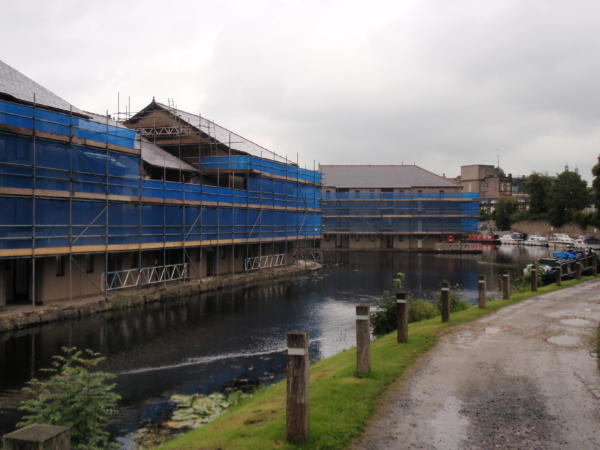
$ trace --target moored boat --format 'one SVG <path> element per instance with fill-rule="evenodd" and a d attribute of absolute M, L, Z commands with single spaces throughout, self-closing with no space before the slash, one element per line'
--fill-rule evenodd
<path fill-rule="evenodd" d="M 521 233 L 515 232 L 512 233 L 503 235 L 499 239 L 502 245 L 522 245 L 525 240 L 525 235 Z"/>
<path fill-rule="evenodd" d="M 580 249 L 589 249 L 600 250 L 600 241 L 594 236 L 579 236 L 574 242 L 574 247 Z"/>
<path fill-rule="evenodd" d="M 464 241 L 470 243 L 476 243 L 488 245 L 500 245 L 500 240 L 498 235 L 493 233 L 478 233 L 476 234 L 469 234 Z"/>
<path fill-rule="evenodd" d="M 556 233 L 552 235 L 551 234 L 549 241 L 548 241 L 550 245 L 555 246 L 571 246 L 574 244 L 574 240 L 567 234 L 563 233 Z"/>
<path fill-rule="evenodd" d="M 523 245 L 530 246 L 548 246 L 548 241 L 546 237 L 538 234 L 529 234 L 523 243 Z"/>

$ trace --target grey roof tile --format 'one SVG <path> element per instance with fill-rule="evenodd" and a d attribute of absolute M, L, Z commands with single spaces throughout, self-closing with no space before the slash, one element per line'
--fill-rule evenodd
<path fill-rule="evenodd" d="M 321 165 L 320 170 L 322 174 L 322 185 L 343 188 L 400 188 L 423 187 L 458 187 L 457 183 L 428 171 L 416 165 Z"/>
<path fill-rule="evenodd" d="M 0 60 L 0 94 L 5 94 L 18 100 L 33 103 L 35 93 L 35 100 L 36 104 L 66 111 L 70 111 L 71 107 L 74 113 L 86 115 L 81 110 L 73 106 L 49 90 L 32 80 L 7 64 Z"/>
<path fill-rule="evenodd" d="M 143 137 L 141 139 L 141 158 L 147 163 L 154 166 L 187 171 L 192 171 L 197 172 L 197 169 L 184 161 L 180 160 L 179 158 L 164 150 L 160 147 Z"/>

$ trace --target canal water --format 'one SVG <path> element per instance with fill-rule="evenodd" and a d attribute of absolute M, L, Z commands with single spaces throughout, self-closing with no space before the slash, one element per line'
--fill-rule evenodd
<path fill-rule="evenodd" d="M 354 306 L 360 303 L 374 304 L 384 289 L 390 289 L 394 273 L 406 273 L 406 290 L 416 298 L 433 298 L 443 279 L 462 287 L 462 298 L 475 303 L 478 275 L 487 275 L 489 295 L 498 295 L 499 274 L 507 269 L 518 275 L 525 264 L 547 254 L 548 249 L 504 247 L 484 251 L 482 255 L 451 255 L 388 253 L 341 253 L 327 255 L 322 271 L 279 283 L 199 295 L 141 309 L 113 312 L 74 321 L 52 323 L 0 336 L 0 435 L 13 430 L 19 418 L 16 408 L 22 399 L 20 391 L 26 381 L 51 364 L 51 356 L 59 353 L 62 345 L 95 350 L 108 357 L 102 368 L 116 375 L 117 391 L 123 397 L 121 415 L 112 425 L 112 434 L 124 435 L 152 421 L 167 417 L 173 406 L 168 400 L 173 393 L 204 393 L 271 382 L 282 377 L 285 366 L 285 335 L 291 329 L 309 332 L 311 358 L 315 360 L 332 355 L 354 345 Z"/>

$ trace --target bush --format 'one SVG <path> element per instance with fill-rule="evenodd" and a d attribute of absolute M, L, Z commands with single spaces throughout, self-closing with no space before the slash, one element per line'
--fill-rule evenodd
<path fill-rule="evenodd" d="M 376 336 L 384 335 L 392 331 L 397 328 L 396 300 L 394 295 L 393 295 L 388 291 L 384 291 L 380 300 L 375 304 L 379 310 L 370 314 L 371 325 L 373 329 L 373 334 Z"/>
<path fill-rule="evenodd" d="M 409 323 L 416 322 L 432 318 L 440 314 L 438 308 L 432 303 L 422 299 L 418 299 L 410 302 L 409 313 L 408 319 Z M 394 324 L 394 328 L 397 326 Z"/>
<path fill-rule="evenodd" d="M 378 311 L 371 313 L 371 323 L 374 336 L 381 336 L 389 333 L 397 329 L 397 317 L 396 294 L 402 291 L 404 284 L 404 273 L 398 273 L 393 281 L 393 287 L 392 292 L 388 291 L 384 291 L 381 298 L 376 304 Z M 420 299 L 412 300 L 408 299 L 409 303 L 409 314 L 408 319 L 409 323 L 416 322 L 427 319 L 433 318 L 441 313 L 441 297 L 439 293 L 435 298 L 435 303 Z M 461 311 L 468 308 L 469 304 L 465 301 L 461 299 L 459 292 L 451 291 L 450 296 L 450 308 L 451 312 Z"/>
<path fill-rule="evenodd" d="M 468 309 L 470 305 L 466 301 L 461 298 L 460 294 L 460 290 L 450 290 L 450 312 L 456 312 Z M 441 293 L 437 293 L 435 297 L 435 303 L 438 315 L 441 313 Z"/>
<path fill-rule="evenodd" d="M 99 371 L 91 372 L 89 369 L 101 363 L 105 358 L 90 350 L 81 351 L 74 348 L 62 347 L 63 355 L 53 356 L 52 368 L 41 370 L 52 374 L 48 379 L 41 381 L 35 378 L 29 381 L 23 391 L 33 396 L 22 403 L 18 409 L 27 413 L 18 425 L 20 427 L 36 423 L 41 424 L 65 426 L 70 427 L 72 449 L 104 449 L 110 447 L 108 441 L 109 435 L 104 428 L 110 417 L 116 414 L 119 395 L 113 392 L 115 385 L 107 382 L 115 376 L 108 373 Z"/>

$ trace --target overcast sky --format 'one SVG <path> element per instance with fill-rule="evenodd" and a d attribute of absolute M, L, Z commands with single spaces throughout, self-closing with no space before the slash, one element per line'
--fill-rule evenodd
<path fill-rule="evenodd" d="M 80 108 L 98 112 L 116 112 L 118 91 L 123 104 L 129 95 L 134 112 L 151 101 L 173 99 L 178 107 L 207 117 L 272 150 L 312 166 L 314 160 L 324 164 L 347 163 L 388 164 L 415 163 L 436 172 L 455 177 L 464 164 L 497 164 L 514 175 L 542 171 L 554 174 L 568 165 L 590 180 L 590 171 L 600 151 L 600 2 L 596 0 L 435 1 L 261 0 L 165 1 L 59 0 L 51 1 L 3 0 L 0 18 L 0 58 Z"/>

